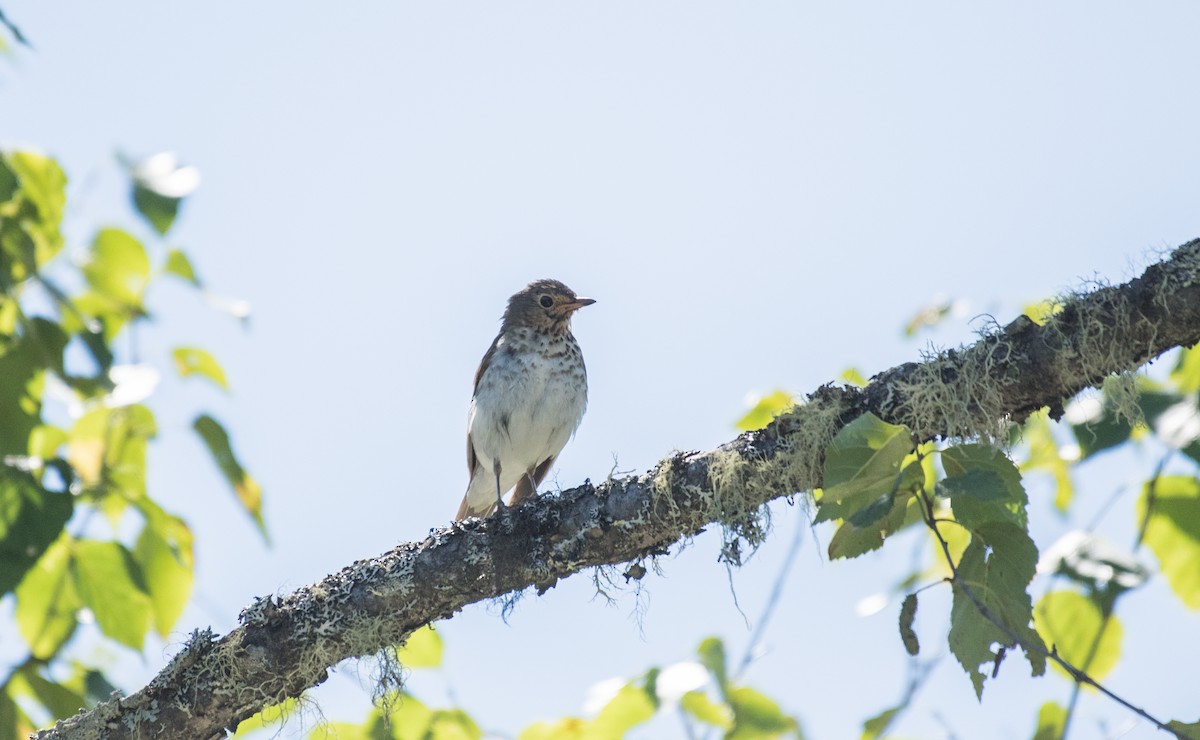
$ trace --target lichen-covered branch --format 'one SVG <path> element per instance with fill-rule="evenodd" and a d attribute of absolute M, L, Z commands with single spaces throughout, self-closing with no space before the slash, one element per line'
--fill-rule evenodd
<path fill-rule="evenodd" d="M 763 538 L 758 511 L 765 502 L 820 486 L 824 448 L 842 426 L 868 411 L 889 422 L 906 425 L 922 438 L 991 436 L 1006 420 L 1019 421 L 1046 405 L 1057 415 L 1064 400 L 1112 374 L 1130 372 L 1171 348 L 1200 342 L 1200 239 L 1185 244 L 1127 284 L 1101 288 L 1063 301 L 1062 311 L 1042 327 L 1023 317 L 970 345 L 882 372 L 865 388 L 822 386 L 803 404 L 759 432 L 747 433 L 712 451 L 675 454 L 644 475 L 582 486 L 529 501 L 519 509 L 438 529 L 422 542 L 405 544 L 376 558 L 362 561 L 283 598 L 263 598 L 243 611 L 238 628 L 220 637 L 200 630 L 150 684 L 128 697 L 112 700 L 37 734 L 41 738 L 205 738 L 219 736 L 266 705 L 294 696 L 326 679 L 328 669 L 344 659 L 374 654 L 431 621 L 448 618 L 470 604 L 534 586 L 541 593 L 564 578 L 592 566 L 629 562 L 658 552 L 716 522 L 732 534 L 729 543 Z"/>

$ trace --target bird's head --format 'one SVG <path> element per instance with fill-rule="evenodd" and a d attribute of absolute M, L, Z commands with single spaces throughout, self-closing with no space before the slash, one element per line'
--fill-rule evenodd
<path fill-rule="evenodd" d="M 579 297 L 564 284 L 556 280 L 544 279 L 531 283 L 522 290 L 511 297 L 504 315 L 503 322 L 506 328 L 514 326 L 527 326 L 537 329 L 555 332 L 565 332 L 569 330 L 570 318 L 578 309 L 595 303 L 595 299 Z"/>

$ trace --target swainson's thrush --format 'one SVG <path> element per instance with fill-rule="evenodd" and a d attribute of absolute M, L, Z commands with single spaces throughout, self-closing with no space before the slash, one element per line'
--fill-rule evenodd
<path fill-rule="evenodd" d="M 470 482 L 455 519 L 487 515 L 504 504 L 503 494 L 516 487 L 508 505 L 515 506 L 535 491 L 582 419 L 587 403 L 587 375 L 581 351 L 570 329 L 571 316 L 579 309 L 596 301 L 581 297 L 557 280 L 538 280 L 509 298 L 500 331 L 477 369 L 468 419 L 467 454 Z"/>

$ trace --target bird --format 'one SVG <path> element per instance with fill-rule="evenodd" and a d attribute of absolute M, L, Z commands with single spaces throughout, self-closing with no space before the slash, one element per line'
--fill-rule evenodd
<path fill-rule="evenodd" d="M 587 405 L 587 373 L 581 350 L 571 331 L 571 319 L 577 310 L 595 303 L 595 299 L 580 297 L 559 280 L 543 279 L 532 282 L 509 299 L 499 331 L 476 371 L 468 416 L 467 449 L 469 484 L 454 521 L 486 516 L 505 507 L 504 494 L 513 489 L 508 506 L 516 506 L 534 493 L 581 422 Z"/>

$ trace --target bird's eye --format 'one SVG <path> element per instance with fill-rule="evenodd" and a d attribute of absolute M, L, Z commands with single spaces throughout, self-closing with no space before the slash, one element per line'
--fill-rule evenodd
<path fill-rule="evenodd" d="M 539 299 L 540 305 L 545 308 L 550 308 L 553 304 L 553 299 L 548 295 L 542 295 Z"/>

